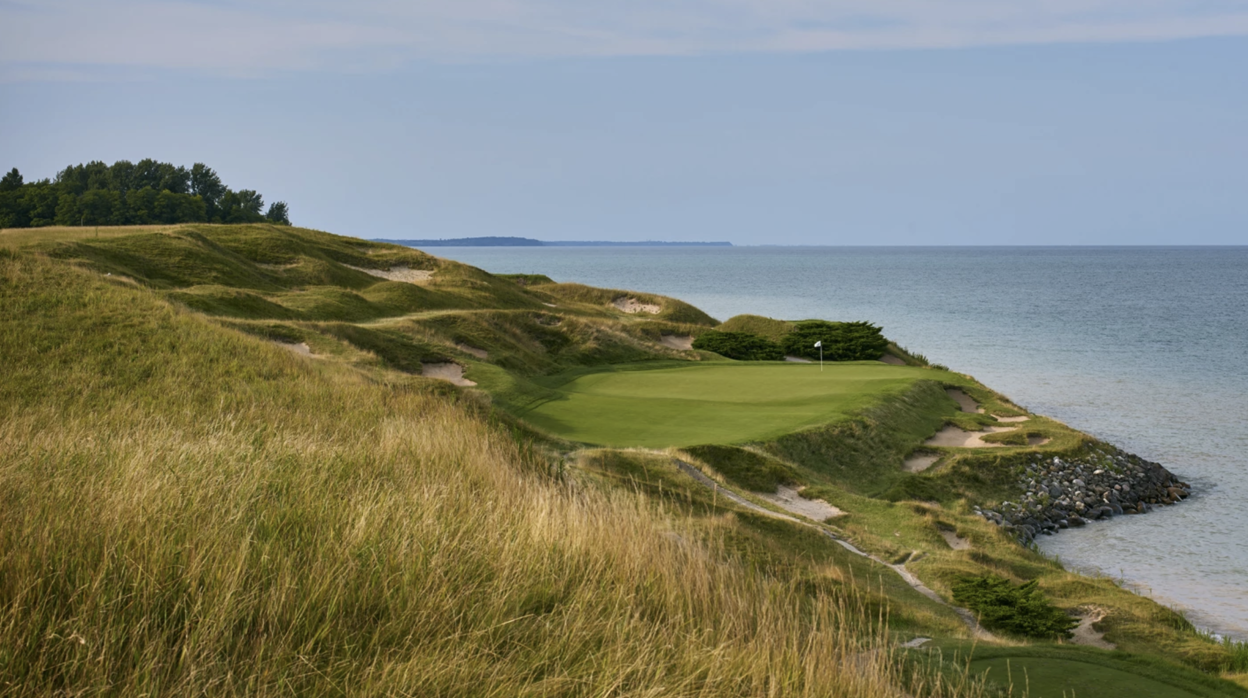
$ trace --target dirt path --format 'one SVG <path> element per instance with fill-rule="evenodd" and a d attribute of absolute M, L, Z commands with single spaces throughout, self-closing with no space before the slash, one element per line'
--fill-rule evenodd
<path fill-rule="evenodd" d="M 976 639 L 987 641 L 998 641 L 997 637 L 983 628 L 970 611 L 950 604 L 932 590 L 901 564 L 891 564 L 880 558 L 859 549 L 825 528 L 760 506 L 724 487 L 707 476 L 691 464 L 679 459 L 673 459 L 679 469 L 701 484 L 710 488 L 727 499 L 754 512 L 810 527 L 826 536 L 850 552 L 873 561 L 890 569 L 917 592 L 935 602 L 950 608 L 961 618 Z"/>

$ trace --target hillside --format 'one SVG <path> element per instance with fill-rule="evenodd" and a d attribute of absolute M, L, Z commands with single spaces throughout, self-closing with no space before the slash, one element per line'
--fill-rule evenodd
<path fill-rule="evenodd" d="M 673 422 L 704 409 L 712 425 L 741 403 L 698 387 L 703 374 L 742 390 L 794 377 L 797 391 L 815 365 L 730 361 L 689 344 L 720 321 L 674 298 L 561 283 L 536 275 L 499 276 L 407 248 L 285 226 L 184 225 L 153 228 L 0 232 L 0 666 L 0 695 L 143 694 L 981 696 L 1000 690 L 989 667 L 1011 657 L 1042 674 L 1077 663 L 1106 674 L 1148 664 L 1142 684 L 1165 695 L 1248 696 L 1217 673 L 1245 669 L 1243 649 L 1202 637 L 1179 615 L 1106 580 L 1074 575 L 1017 542 L 1016 530 L 975 512 L 1027 500 L 1021 479 L 1047 461 L 1120 457 L 1115 448 L 1020 407 L 969 377 L 934 367 L 894 346 L 895 366 L 868 360 L 835 367 L 821 386 L 765 409 L 775 427 L 734 438 Z M 1117 652 L 984 631 L 953 599 L 958 581 L 989 572 L 1017 582 L 1032 580 L 1051 603 L 1084 619 L 1081 637 L 1117 645 Z M 645 444 L 628 426 L 659 419 L 678 426 Z M 785 323 L 761 318 L 726 325 L 783 334 Z M 959 427 L 984 443 L 942 442 Z M 645 405 L 685 402 L 662 416 Z"/>

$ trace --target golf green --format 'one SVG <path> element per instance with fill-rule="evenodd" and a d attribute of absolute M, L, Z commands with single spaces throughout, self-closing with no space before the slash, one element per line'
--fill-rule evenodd
<path fill-rule="evenodd" d="M 808 426 L 839 420 L 891 393 L 899 392 L 918 379 L 936 377 L 930 370 L 871 362 L 826 363 L 821 372 L 818 364 L 762 362 L 718 362 L 644 370 L 611 370 L 578 376 L 553 387 L 561 397 L 543 402 L 523 414 L 533 424 L 577 442 L 613 446 L 663 447 L 713 443 L 732 443 L 777 436 Z"/>

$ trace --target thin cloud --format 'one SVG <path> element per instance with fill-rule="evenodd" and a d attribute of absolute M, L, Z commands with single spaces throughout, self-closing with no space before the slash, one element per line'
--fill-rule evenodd
<path fill-rule="evenodd" d="M 74 66 L 182 69 L 235 74 L 312 70 L 378 70 L 415 60 L 489 60 L 536 57 L 656 55 L 941 48 L 1074 42 L 1123 42 L 1248 35 L 1248 10 L 1241 1 L 1219 0 L 1197 3 L 1174 0 L 1058 0 L 1011 2 L 996 0 L 947 0 L 939 3 L 914 0 L 709 0 L 610 2 L 602 0 L 474 0 L 436 1 L 361 0 L 347 5 L 326 0 L 258 0 L 254 2 L 123 0 L 105 3 L 83 0 L 0 1 L 0 71 L 10 79 L 87 74 Z"/>

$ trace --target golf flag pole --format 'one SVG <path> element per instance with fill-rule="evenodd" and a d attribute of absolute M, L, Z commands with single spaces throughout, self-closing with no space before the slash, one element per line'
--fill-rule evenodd
<path fill-rule="evenodd" d="M 820 369 L 822 373 L 823 356 L 822 358 L 822 341 L 820 340 L 815 343 L 814 347 L 819 348 L 820 352 Z"/>

